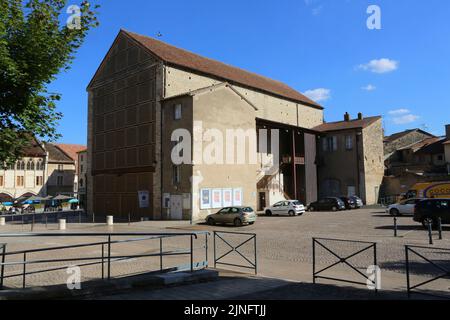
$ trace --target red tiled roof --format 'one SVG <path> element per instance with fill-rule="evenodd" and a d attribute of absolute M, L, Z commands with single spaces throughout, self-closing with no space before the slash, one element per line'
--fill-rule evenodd
<path fill-rule="evenodd" d="M 34 137 L 29 136 L 29 142 L 26 144 L 22 150 L 22 154 L 23 156 L 34 157 L 43 157 L 47 156 L 45 151 L 38 140 Z"/>
<path fill-rule="evenodd" d="M 176 47 L 150 37 L 122 30 L 127 35 L 142 45 L 159 58 L 167 63 L 185 68 L 222 79 L 231 83 L 235 83 L 260 90 L 298 102 L 302 103 L 315 108 L 324 109 L 320 105 L 287 85 L 281 82 L 229 65 L 216 61 Z"/>
<path fill-rule="evenodd" d="M 87 149 L 85 145 L 71 144 L 56 144 L 56 146 L 60 149 L 66 154 L 74 161 L 77 161 L 78 159 L 77 152 Z"/>
<path fill-rule="evenodd" d="M 358 119 L 347 121 L 330 122 L 322 124 L 311 129 L 318 131 L 324 132 L 333 131 L 345 130 L 350 129 L 354 129 L 365 128 L 372 124 L 378 120 L 381 119 L 381 116 L 375 116 L 371 117 L 367 117 L 360 120 Z"/>

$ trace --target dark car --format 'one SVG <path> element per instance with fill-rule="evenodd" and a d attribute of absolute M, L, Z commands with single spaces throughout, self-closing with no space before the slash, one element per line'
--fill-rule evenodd
<path fill-rule="evenodd" d="M 422 223 L 424 227 L 427 227 L 430 222 L 435 228 L 438 224 L 438 220 L 440 216 L 442 224 L 450 224 L 450 199 L 425 199 L 416 204 L 414 211 L 414 221 Z"/>
<path fill-rule="evenodd" d="M 355 209 L 356 207 L 356 200 L 350 197 L 342 196 L 338 198 L 341 199 L 344 203 L 347 210 Z"/>
<path fill-rule="evenodd" d="M 357 196 L 350 196 L 349 198 L 354 201 L 355 205 L 355 209 L 358 209 L 362 207 L 363 206 L 363 202 L 362 199 Z"/>
<path fill-rule="evenodd" d="M 326 197 L 310 204 L 309 206 L 309 210 L 312 211 L 334 211 L 345 210 L 345 204 L 340 198 L 336 197 Z"/>

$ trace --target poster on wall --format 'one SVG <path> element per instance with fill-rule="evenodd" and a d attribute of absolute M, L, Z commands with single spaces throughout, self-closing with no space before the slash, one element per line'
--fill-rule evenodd
<path fill-rule="evenodd" d="M 149 206 L 149 191 L 138 191 L 139 204 L 139 208 L 148 208 Z"/>
<path fill-rule="evenodd" d="M 189 193 L 183 193 L 183 209 L 189 210 L 190 208 L 191 210 L 191 194 Z"/>
<path fill-rule="evenodd" d="M 236 206 L 242 206 L 242 189 L 240 188 L 236 188 L 238 189 L 233 189 L 233 205 Z"/>
<path fill-rule="evenodd" d="M 222 208 L 222 190 L 220 189 L 213 189 L 212 194 L 212 208 Z"/>
<path fill-rule="evenodd" d="M 210 209 L 211 207 L 211 189 L 201 189 L 200 194 L 201 199 L 200 204 L 200 209 Z"/>
<path fill-rule="evenodd" d="M 223 207 L 228 207 L 233 205 L 232 194 L 232 189 L 223 189 L 222 192 Z"/>

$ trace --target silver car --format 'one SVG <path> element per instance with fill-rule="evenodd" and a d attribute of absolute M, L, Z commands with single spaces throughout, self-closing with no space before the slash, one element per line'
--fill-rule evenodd
<path fill-rule="evenodd" d="M 267 216 L 276 215 L 287 215 L 292 216 L 301 215 L 305 213 L 305 209 L 304 205 L 297 200 L 286 200 L 284 201 L 280 201 L 276 203 L 272 206 L 265 208 L 264 211 Z"/>
<path fill-rule="evenodd" d="M 239 206 L 240 207 L 226 207 L 218 211 L 217 213 L 206 216 L 206 221 L 209 225 L 222 224 L 232 224 L 237 227 L 247 224 L 252 225 L 256 220 L 256 214 L 251 207 Z"/>

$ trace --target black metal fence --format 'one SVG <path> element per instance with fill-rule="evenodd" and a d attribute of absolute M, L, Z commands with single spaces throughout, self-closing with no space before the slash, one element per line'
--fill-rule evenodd
<path fill-rule="evenodd" d="M 208 238 L 209 232 L 202 232 L 178 233 L 63 233 L 11 234 L 1 234 L 0 237 L 6 238 L 19 237 L 34 237 L 38 238 L 45 237 L 70 237 L 74 238 L 91 237 L 103 237 L 107 240 L 80 244 L 14 251 L 7 252 L 6 248 L 6 244 L 0 245 L 0 249 L 2 253 L 2 257 L 0 279 L 0 289 L 3 289 L 5 279 L 17 277 L 22 277 L 22 287 L 26 288 L 26 276 L 28 275 L 63 270 L 74 265 L 70 264 L 32 271 L 27 271 L 27 266 L 32 265 L 48 265 L 54 263 L 70 263 L 77 262 L 78 267 L 101 265 L 100 275 L 99 278 L 104 279 L 112 279 L 111 268 L 112 263 L 129 259 L 149 257 L 159 257 L 159 270 L 147 270 L 146 273 L 151 272 L 161 272 L 170 271 L 175 269 L 179 271 L 186 267 L 191 272 L 197 269 L 206 268 L 208 265 Z M 113 255 L 111 250 L 114 244 L 143 241 L 152 239 L 159 240 L 159 252 L 139 254 Z M 64 258 L 57 255 L 57 251 L 79 248 L 91 248 L 96 247 L 101 248 L 101 255 L 97 256 Z M 188 249 L 182 249 L 163 251 L 163 240 L 167 238 L 175 238 L 185 237 L 190 238 L 190 245 Z M 180 256 L 182 255 L 189 256 L 189 263 L 173 268 L 164 268 L 163 257 L 170 256 Z M 205 249 L 205 261 L 194 262 L 194 239 L 197 239 L 201 235 L 205 236 L 204 244 L 200 248 Z M 30 254 L 39 252 L 54 252 L 56 258 L 36 259 L 29 259 Z M 22 272 L 5 275 L 5 269 L 10 266 L 22 266 Z M 6 261 L 13 256 L 23 257 L 21 261 Z M 134 237 L 130 239 L 115 240 L 122 237 Z"/>
<path fill-rule="evenodd" d="M 256 238 L 256 234 L 252 233 L 229 232 L 221 231 L 214 231 L 214 267 L 216 268 L 218 264 L 228 266 L 250 269 L 254 270 L 254 273 L 257 274 L 257 255 Z M 253 261 L 246 257 L 244 253 L 243 253 L 238 250 L 248 243 L 253 244 Z M 236 253 L 240 259 L 246 261 L 246 264 L 242 264 L 236 263 L 229 261 L 230 262 L 223 261 L 227 256 L 229 259 L 232 253 Z M 219 241 L 223 242 L 229 250 L 217 257 L 218 253 L 218 243 Z M 227 236 L 231 236 L 244 237 L 244 239 L 236 239 L 239 241 L 231 241 L 230 237 L 226 239 Z"/>
<path fill-rule="evenodd" d="M 377 244 L 374 242 L 357 241 L 337 239 L 321 238 L 312 238 L 312 248 L 313 252 L 312 256 L 313 260 L 313 283 L 316 283 L 316 279 L 324 279 L 362 285 L 366 285 L 369 283 L 374 286 L 375 292 L 378 290 L 377 278 L 374 279 L 359 270 L 357 266 L 350 262 L 350 259 L 364 252 L 367 252 L 373 250 L 371 262 L 365 262 L 365 266 L 367 269 L 370 265 L 377 266 Z M 366 280 L 366 282 L 361 282 L 356 280 L 352 280 L 328 276 L 324 276 L 323 273 L 339 265 L 344 265 L 348 267 Z M 317 271 L 316 269 L 317 265 L 317 246 L 321 247 L 327 252 L 337 259 L 337 261 Z M 353 243 L 364 247 L 354 250 L 350 253 L 343 254 L 332 248 L 324 242 L 341 243 L 346 244 L 346 248 Z"/>
<path fill-rule="evenodd" d="M 450 285 L 450 281 L 447 281 L 445 290 L 449 295 L 440 295 L 427 292 L 425 286 L 431 283 L 435 283 L 439 280 L 445 279 L 450 280 L 450 271 L 449 267 L 450 263 L 449 257 L 450 253 L 450 249 L 446 248 L 433 248 L 421 246 L 415 246 L 405 245 L 407 288 L 408 298 L 413 294 L 417 294 L 446 299 L 450 299 Z M 426 280 L 412 285 L 412 276 L 414 265 L 418 264 L 412 261 L 412 256 L 418 257 L 425 265 L 422 264 L 419 272 L 423 275 L 427 274 L 429 270 L 425 270 L 425 267 L 433 267 L 431 268 L 439 274 L 431 276 Z M 428 252 L 429 255 L 443 257 L 446 264 L 444 267 L 437 259 L 435 259 L 426 256 Z M 418 290 L 422 288 L 422 292 Z"/>

